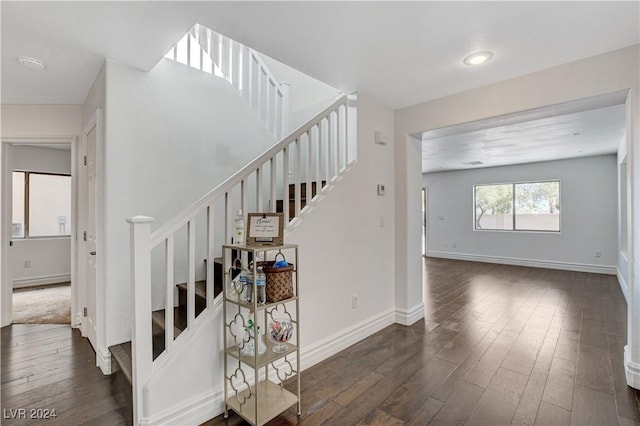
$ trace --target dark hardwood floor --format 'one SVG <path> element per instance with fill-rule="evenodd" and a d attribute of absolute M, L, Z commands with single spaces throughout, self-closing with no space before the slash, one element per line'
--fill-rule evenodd
<path fill-rule="evenodd" d="M 394 324 L 302 373 L 302 416 L 298 418 L 293 409 L 273 420 L 269 425 L 387 425 L 400 424 L 423 425 L 572 425 L 623 426 L 640 425 L 638 392 L 626 386 L 623 365 L 623 349 L 626 331 L 626 306 L 615 276 L 434 259 L 425 261 L 425 318 L 409 328 Z M 238 416 L 233 414 L 226 421 L 220 416 L 205 425 L 244 424 Z"/>
<path fill-rule="evenodd" d="M 116 376 L 104 376 L 99 368 L 95 366 L 95 354 L 88 341 L 81 337 L 79 330 L 73 330 L 67 325 L 15 324 L 1 329 L 1 385 L 2 425 L 44 424 L 51 425 L 131 425 L 131 414 L 127 399 L 118 384 Z"/>
<path fill-rule="evenodd" d="M 638 393 L 625 385 L 623 361 L 626 327 L 626 305 L 614 276 L 434 259 L 425 261 L 425 318 L 410 327 L 392 325 L 302 373 L 302 415 L 299 419 L 292 409 L 273 420 L 270 425 L 390 425 L 394 424 L 435 425 L 471 424 L 490 425 L 640 425 Z M 124 392 L 116 376 L 104 376 L 95 365 L 95 356 L 87 340 L 67 326 L 45 325 L 13 325 L 2 329 L 1 371 L 3 424 L 115 425 L 131 423 L 131 416 Z M 20 408 L 56 410 L 56 419 L 9 419 Z M 243 424 L 238 416 L 232 415 L 229 419 L 216 418 L 205 425 Z"/>

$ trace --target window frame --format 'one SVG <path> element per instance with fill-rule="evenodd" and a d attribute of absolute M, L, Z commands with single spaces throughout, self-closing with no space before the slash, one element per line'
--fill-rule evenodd
<path fill-rule="evenodd" d="M 472 226 L 474 231 L 483 232 L 514 232 L 556 234 L 560 234 L 562 230 L 562 209 L 559 209 L 558 214 L 558 230 L 528 229 L 516 229 L 516 219 L 517 215 L 516 206 L 516 185 L 523 184 L 532 184 L 552 182 L 558 182 L 558 198 L 560 206 L 562 207 L 562 200 L 561 179 L 556 178 L 554 179 L 532 180 L 512 182 L 484 183 L 478 184 L 473 184 L 472 190 L 473 194 L 473 203 Z M 512 205 L 511 209 L 512 219 L 512 229 L 489 229 L 477 228 L 476 216 L 477 212 L 476 207 L 476 188 L 480 186 L 496 186 L 498 185 L 512 185 Z"/>
<path fill-rule="evenodd" d="M 46 239 L 67 238 L 71 238 L 71 228 L 69 234 L 57 235 L 53 235 L 31 236 L 29 230 L 29 211 L 30 205 L 29 203 L 30 193 L 29 189 L 30 175 L 61 176 L 72 177 L 72 175 L 67 173 L 61 173 L 37 171 L 14 169 L 13 168 L 12 173 L 25 173 L 24 182 L 24 232 L 22 237 L 17 237 L 11 236 L 11 240 L 25 240 Z M 71 186 L 73 187 L 72 181 Z"/>

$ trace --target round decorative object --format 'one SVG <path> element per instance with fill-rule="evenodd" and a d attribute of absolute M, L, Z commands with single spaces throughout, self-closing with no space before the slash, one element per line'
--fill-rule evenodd
<path fill-rule="evenodd" d="M 287 351 L 288 347 L 285 343 L 289 341 L 293 337 L 294 329 L 294 324 L 289 318 L 273 318 L 270 323 L 268 333 L 269 338 L 275 345 L 272 349 L 273 352 L 278 353 L 283 353 Z"/>

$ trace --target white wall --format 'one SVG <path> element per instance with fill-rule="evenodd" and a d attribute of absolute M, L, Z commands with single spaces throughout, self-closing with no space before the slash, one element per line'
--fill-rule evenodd
<path fill-rule="evenodd" d="M 394 198 L 392 145 L 383 146 L 374 144 L 374 130 L 380 130 L 391 136 L 393 129 L 393 112 L 365 94 L 358 93 L 358 160 L 337 185 L 326 194 L 315 209 L 294 229 L 287 236 L 287 241 L 300 244 L 301 304 L 303 348 L 314 348 L 326 338 L 344 333 L 355 325 L 371 323 L 381 318 L 393 321 L 394 299 L 392 284 L 394 273 L 393 257 L 394 249 Z M 377 196 L 377 184 L 386 184 L 386 196 Z M 352 295 L 358 295 L 358 309 L 352 309 Z"/>
<path fill-rule="evenodd" d="M 392 145 L 382 146 L 374 144 L 374 130 L 381 130 L 391 136 L 393 129 L 393 112 L 361 92 L 358 96 L 357 126 L 358 136 L 358 160 L 322 198 L 295 228 L 286 234 L 286 242 L 300 244 L 298 271 L 300 279 L 301 364 L 304 369 L 388 325 L 394 321 L 394 297 L 392 284 L 394 275 L 394 198 Z M 149 424 L 198 424 L 222 412 L 222 365 L 221 350 L 222 313 L 219 307 L 189 339 L 189 346 L 178 348 L 174 360 L 176 364 L 158 366 L 159 372 L 145 388 L 145 397 L 148 402 L 146 415 L 154 414 Z M 383 197 L 376 195 L 377 183 L 386 184 L 387 192 Z M 358 308 L 352 309 L 351 295 L 358 295 Z M 198 365 L 198 368 L 175 368 L 175 365 Z M 191 394 L 181 393 L 179 389 L 189 389 Z M 381 227 L 381 217 L 385 226 Z"/>
<path fill-rule="evenodd" d="M 105 274 L 107 329 L 107 346 L 130 340 L 131 304 L 129 241 L 129 228 L 124 218 L 139 215 L 153 216 L 156 220 L 151 229 L 160 226 L 257 156 L 275 142 L 234 88 L 224 80 L 166 59 L 148 73 L 107 61 L 106 73 L 105 152 L 105 201 L 106 269 Z M 200 222 L 197 233 L 204 236 L 204 223 Z M 200 258 L 205 257 L 203 244 L 198 244 Z M 160 288 L 154 293 L 163 296 L 164 290 Z M 204 264 L 200 262 L 199 268 L 204 269 Z"/>
<path fill-rule="evenodd" d="M 428 256 L 441 257 L 526 265 L 615 274 L 617 261 L 617 195 L 617 163 L 615 155 L 586 158 L 447 172 L 423 174 L 423 185 L 428 187 Z M 561 203 L 561 232 L 532 232 L 474 231 L 473 185 L 560 179 Z M 601 251 L 602 257 L 595 257 L 595 251 Z"/>
<path fill-rule="evenodd" d="M 71 174 L 71 154 L 70 145 L 68 150 L 62 149 L 54 149 L 42 147 L 26 146 L 16 145 L 13 149 L 13 164 L 15 170 L 28 171 L 44 172 L 62 174 Z"/>
<path fill-rule="evenodd" d="M 621 143 L 617 153 L 617 167 L 618 177 L 617 181 L 618 209 L 619 213 L 618 224 L 618 252 L 617 274 L 620 285 L 627 300 L 629 299 L 629 291 L 628 287 L 629 279 L 629 247 L 631 247 L 630 230 L 630 204 L 629 190 L 630 186 L 629 179 L 629 170 L 627 162 L 627 156 L 626 137 Z"/>
<path fill-rule="evenodd" d="M 80 134 L 82 127 L 81 105 L 1 105 L 0 109 L 2 125 L 2 137 L 31 137 L 76 136 Z"/>
<path fill-rule="evenodd" d="M 640 44 L 628 47 L 457 94 L 427 102 L 396 111 L 395 120 L 396 141 L 403 141 L 396 147 L 396 167 L 402 167 L 409 176 L 421 176 L 420 165 L 405 155 L 406 145 L 405 141 L 410 134 L 547 106 L 623 90 L 629 90 L 628 138 L 627 142 L 632 219 L 631 233 L 633 242 L 630 254 L 629 313 L 628 325 L 627 376 L 629 382 L 640 388 L 640 293 L 640 186 L 640 83 L 638 77 L 640 73 Z M 398 192 L 396 217 L 407 217 L 396 234 L 396 263 L 406 269 L 396 275 L 419 276 L 421 265 L 419 259 L 403 263 L 403 246 L 419 253 L 420 247 L 419 236 L 414 243 L 413 236 L 420 235 L 420 194 L 412 190 L 406 194 Z M 408 286 L 408 290 L 415 291 L 420 287 L 419 281 L 404 281 L 396 279 L 396 286 Z M 397 180 L 396 185 L 403 185 Z"/>
<path fill-rule="evenodd" d="M 318 103 L 334 98 L 338 95 L 339 90 L 295 69 L 265 55 L 261 55 L 264 62 L 267 67 L 280 82 L 284 81 L 288 82 L 290 86 L 289 101 L 289 106 L 292 113 L 310 108 L 317 107 Z M 297 124 L 302 124 L 304 119 L 296 119 Z M 322 107 L 314 112 L 316 113 L 322 110 Z"/>
<path fill-rule="evenodd" d="M 57 238 L 46 238 L 18 239 L 14 240 L 14 247 L 11 254 L 12 260 L 13 282 L 14 288 L 27 286 L 69 281 L 71 273 L 71 263 L 70 254 L 71 250 L 69 237 L 61 237 Z M 71 150 L 52 149 L 39 147 L 15 145 L 13 149 L 13 166 L 15 170 L 45 172 L 65 174 L 71 174 Z M 28 259 L 30 267 L 26 268 L 25 263 Z"/>

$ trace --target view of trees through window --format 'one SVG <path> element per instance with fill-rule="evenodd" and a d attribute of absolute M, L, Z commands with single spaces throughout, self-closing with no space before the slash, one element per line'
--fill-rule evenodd
<path fill-rule="evenodd" d="M 475 209 L 475 230 L 518 230 L 541 231 L 560 231 L 560 181 L 552 181 L 484 185 L 474 185 Z"/>
<path fill-rule="evenodd" d="M 71 231 L 71 176 L 29 172 L 21 172 L 13 171 L 13 205 L 12 238 L 44 237 L 70 235 Z"/>

